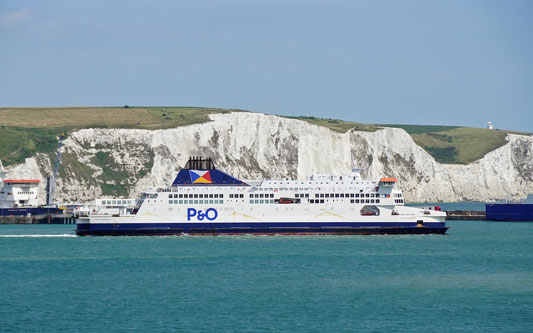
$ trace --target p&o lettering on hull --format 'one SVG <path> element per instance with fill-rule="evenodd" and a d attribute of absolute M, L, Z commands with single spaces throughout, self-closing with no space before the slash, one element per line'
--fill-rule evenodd
<path fill-rule="evenodd" d="M 209 221 L 213 221 L 217 219 L 218 215 L 218 213 L 216 209 L 212 208 L 206 209 L 205 213 L 201 210 L 197 210 L 194 208 L 188 208 L 187 211 L 187 221 L 191 221 L 191 218 L 196 218 L 197 221 L 202 221 L 205 219 Z"/>

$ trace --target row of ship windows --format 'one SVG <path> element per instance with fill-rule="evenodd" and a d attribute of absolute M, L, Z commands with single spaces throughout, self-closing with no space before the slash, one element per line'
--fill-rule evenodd
<path fill-rule="evenodd" d="M 380 199 L 352 199 L 351 198 L 350 203 L 380 203 Z M 310 199 L 309 201 L 311 204 L 324 203 L 324 199 Z"/>
<path fill-rule="evenodd" d="M 267 199 L 265 200 L 250 200 L 250 204 L 266 204 L 264 203 L 269 204 L 269 203 L 271 204 L 275 203 L 275 200 L 273 199 Z"/>
<path fill-rule="evenodd" d="M 395 203 L 404 203 L 404 200 L 402 199 L 395 199 L 395 201 L 394 199 Z"/>
<path fill-rule="evenodd" d="M 333 181 L 329 182 L 330 181 L 309 181 L 307 182 L 300 182 L 300 185 L 306 185 L 326 184 L 333 184 Z M 353 182 L 346 182 L 347 185 L 348 184 L 370 184 L 370 183 L 374 184 L 377 182 L 371 181 L 364 182 L 364 181 L 359 182 L 355 182 L 351 181 Z M 279 182 L 279 185 L 284 185 L 282 184 L 289 185 L 293 184 L 295 185 L 298 183 L 294 182 L 290 182 L 286 181 L 288 182 Z M 343 181 L 335 181 L 335 185 L 340 183 L 341 185 L 345 184 L 345 182 Z M 278 182 L 269 182 L 269 184 L 273 184 L 277 186 Z M 394 184 L 394 182 L 391 183 Z"/>
<path fill-rule="evenodd" d="M 225 200 L 169 200 L 169 204 L 223 204 Z M 352 199 L 349 203 L 380 203 L 380 199 Z M 272 204 L 276 203 L 274 199 L 265 199 L 261 200 L 250 200 L 250 204 Z M 313 204 L 325 203 L 324 199 L 310 199 L 308 203 Z M 403 200 L 402 201 L 403 204 Z"/>
<path fill-rule="evenodd" d="M 293 187 L 288 188 L 284 187 L 276 188 L 269 187 L 271 188 L 263 188 L 257 187 L 259 188 L 252 188 L 252 191 L 260 191 L 258 192 L 264 191 L 262 192 L 268 191 L 272 192 L 273 191 L 312 191 L 316 190 L 316 188 L 307 187 L 303 188 Z M 328 188 L 327 190 L 340 190 L 344 191 L 348 189 L 349 190 L 358 190 L 362 192 L 363 190 L 364 189 L 351 187 L 349 188 L 344 187 L 342 188 Z M 169 188 L 167 189 L 158 189 L 158 191 L 165 192 L 171 192 L 176 190 Z M 212 189 L 208 189 L 211 190 L 221 190 L 221 188 L 214 188 Z M 243 189 L 239 189 L 239 190 L 248 191 L 248 188 L 241 188 Z M 202 189 L 203 192 L 206 189 Z"/>
<path fill-rule="evenodd" d="M 102 205 L 133 205 L 134 203 L 134 201 L 130 200 L 102 200 Z"/>
<path fill-rule="evenodd" d="M 224 194 L 169 194 L 169 198 L 186 198 L 184 199 L 193 198 L 195 199 L 200 198 L 224 198 Z M 230 198 L 239 198 L 239 194 L 230 194 Z M 243 194 L 240 194 L 240 198 L 243 198 Z"/>
<path fill-rule="evenodd" d="M 270 187 L 268 188 L 256 187 L 251 189 L 254 191 L 271 191 L 269 192 L 276 191 L 311 191 L 316 190 L 316 188 L 310 187 Z M 164 189 L 158 189 L 159 192 L 171 192 L 176 190 L 171 188 L 166 188 Z M 357 188 L 350 187 L 349 189 L 351 190 L 355 189 L 356 190 L 363 190 L 360 188 L 361 187 Z M 337 190 L 345 190 L 348 188 L 344 187 L 342 188 L 334 188 Z M 221 188 L 211 188 L 213 189 L 208 189 L 211 190 L 221 190 Z M 372 185 L 372 189 L 375 183 L 369 183 L 366 185 Z M 247 188 L 243 188 L 238 190 L 243 190 L 245 191 L 249 189 Z M 206 189 L 201 189 L 204 190 Z"/>
<path fill-rule="evenodd" d="M 309 191 L 315 189 L 312 187 L 292 187 L 288 188 L 284 187 L 266 188 L 256 187 L 255 190 L 260 191 L 270 191 L 274 190 L 285 191 L 291 191 L 296 190 L 305 191 Z M 376 182 L 369 182 L 365 183 L 361 183 L 361 185 L 370 185 L 374 186 Z M 355 183 L 349 183 L 353 185 L 355 184 L 359 185 L 359 182 Z M 319 183 L 323 185 L 324 185 L 323 181 Z M 324 183 L 327 185 L 330 183 L 328 182 Z M 314 184 L 317 185 L 319 184 L 318 182 Z M 345 183 L 341 183 L 342 186 Z M 340 183 L 335 183 L 338 184 Z"/>
<path fill-rule="evenodd" d="M 330 193 L 332 194 L 324 193 L 319 193 L 321 194 L 315 193 L 315 198 L 345 198 L 360 198 L 358 197 L 364 198 L 364 197 L 368 198 L 372 198 L 387 197 L 387 194 L 371 193 Z"/>
<path fill-rule="evenodd" d="M 370 198 L 387 197 L 387 194 L 371 193 L 316 193 L 314 198 L 356 198 L 363 197 Z M 184 199 L 192 198 L 197 199 L 210 198 L 224 198 L 224 194 L 169 194 L 169 198 L 177 198 Z M 256 193 L 248 195 L 251 198 L 274 198 L 274 193 Z M 309 193 L 296 193 L 295 196 L 297 198 L 309 198 Z M 229 194 L 229 198 L 244 198 L 244 194 Z M 394 194 L 395 197 L 401 197 L 401 194 Z"/>
<path fill-rule="evenodd" d="M 20 191 L 15 194 L 20 195 L 29 194 L 32 195 L 36 193 L 29 191 L 28 191 Z M 3 191 L 1 191 L 0 194 L 5 194 L 7 193 L 7 194 L 11 195 L 11 193 L 8 193 Z"/>
<path fill-rule="evenodd" d="M 249 197 L 252 198 L 274 198 L 274 194 L 270 193 L 272 194 L 265 193 L 267 194 L 259 193 L 261 194 L 255 193 L 257 194 L 250 194 Z"/>
<path fill-rule="evenodd" d="M 224 200 L 220 200 L 216 199 L 218 200 L 169 200 L 169 204 L 223 204 L 224 202 Z"/>
<path fill-rule="evenodd" d="M 380 203 L 380 199 L 352 199 L 351 201 L 350 199 L 350 203 Z M 252 204 L 275 203 L 275 200 L 250 200 L 251 205 Z M 325 203 L 324 199 L 310 199 L 308 203 L 313 204 Z M 327 203 L 330 200 L 326 200 Z"/>

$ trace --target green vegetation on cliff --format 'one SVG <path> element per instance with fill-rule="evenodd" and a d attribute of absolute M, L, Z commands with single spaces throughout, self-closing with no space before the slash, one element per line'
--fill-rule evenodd
<path fill-rule="evenodd" d="M 215 113 L 225 113 L 241 111 L 226 109 L 190 107 L 88 107 L 36 108 L 0 108 L 0 158 L 5 166 L 24 162 L 24 159 L 33 156 L 38 152 L 52 154 L 57 150 L 58 144 L 57 137 L 72 130 L 84 128 L 126 128 L 149 129 L 161 129 L 203 123 L 209 121 L 208 115 Z"/>
<path fill-rule="evenodd" d="M 209 121 L 208 115 L 215 113 L 241 112 L 243 110 L 193 107 L 133 107 L 126 106 L 122 107 L 5 108 L 0 108 L 0 159 L 7 165 L 19 163 L 39 152 L 52 156 L 57 148 L 57 137 L 72 130 L 84 128 L 115 128 L 160 129 L 203 123 Z M 342 133 L 352 130 L 365 131 L 375 131 L 382 127 L 402 128 L 411 134 L 415 142 L 433 156 L 438 162 L 445 163 L 466 164 L 482 158 L 485 154 L 506 144 L 505 136 L 509 133 L 532 135 L 529 133 L 451 126 L 419 125 L 372 125 L 327 118 L 318 118 L 310 116 L 299 117 L 285 117 L 304 121 Z M 116 185 L 108 191 L 121 192 L 126 191 L 127 184 Z M 102 175 L 104 183 L 111 185 L 116 176 Z M 106 160 L 97 160 L 102 166 L 106 166 Z M 112 166 L 116 172 L 122 172 L 116 166 Z"/>
<path fill-rule="evenodd" d="M 506 144 L 506 137 L 508 133 L 514 133 L 527 135 L 530 133 L 520 133 L 509 131 L 494 130 L 478 128 L 449 126 L 413 125 L 379 125 L 386 127 L 402 128 L 410 134 L 415 142 L 434 157 L 439 163 L 458 164 L 467 164 L 482 158 L 486 154 Z"/>
<path fill-rule="evenodd" d="M 375 131 L 382 127 L 387 127 L 400 128 L 406 130 L 412 137 L 414 141 L 431 155 L 440 163 L 455 164 L 467 164 L 482 158 L 486 154 L 504 145 L 507 141 L 505 139 L 508 133 L 531 135 L 531 133 L 522 133 L 518 132 L 454 126 L 425 125 L 375 124 L 377 125 L 363 124 L 334 119 L 329 119 L 301 116 L 299 117 L 287 117 L 289 118 L 301 120 L 317 125 L 326 127 L 338 132 L 344 133 L 350 130 L 369 131 Z"/>
<path fill-rule="evenodd" d="M 108 153 L 100 151 L 91 159 L 91 163 L 102 168 L 102 173 L 98 178 L 101 180 L 100 185 L 103 195 L 109 195 L 117 197 L 126 197 L 128 194 L 130 185 L 128 181 L 129 179 L 129 175 L 122 165 L 117 164 L 114 158 Z"/>
<path fill-rule="evenodd" d="M 315 125 L 326 127 L 332 130 L 337 132 L 344 133 L 350 130 L 369 131 L 374 132 L 379 128 L 374 125 L 364 124 L 336 119 L 328 118 L 318 118 L 310 116 L 300 116 L 296 117 L 288 116 L 284 116 L 287 118 L 300 120 L 308 122 Z"/>
<path fill-rule="evenodd" d="M 33 156 L 38 152 L 52 154 L 57 149 L 58 145 L 57 137 L 69 130 L 69 128 L 60 127 L 56 128 L 32 128 L 16 127 L 0 126 L 0 158 L 5 166 L 24 162 L 24 159 Z"/>

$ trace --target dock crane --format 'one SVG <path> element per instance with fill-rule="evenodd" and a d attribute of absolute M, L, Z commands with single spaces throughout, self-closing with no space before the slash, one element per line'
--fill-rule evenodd
<path fill-rule="evenodd" d="M 58 147 L 54 166 L 53 175 L 48 177 L 47 182 L 48 180 L 47 193 L 47 206 L 53 206 L 54 204 L 55 187 L 58 176 L 59 167 L 61 162 L 61 155 L 63 144 L 62 142 L 64 138 L 64 133 L 60 133 L 62 134 L 58 138 Z"/>

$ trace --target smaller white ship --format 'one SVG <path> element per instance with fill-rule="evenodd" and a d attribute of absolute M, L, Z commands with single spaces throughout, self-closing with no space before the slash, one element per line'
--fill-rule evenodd
<path fill-rule="evenodd" d="M 35 207 L 38 205 L 38 186 L 41 180 L 27 179 L 6 179 L 6 172 L 1 161 L 0 162 L 0 208 Z"/>
<path fill-rule="evenodd" d="M 62 210 L 56 207 L 44 207 L 38 206 L 38 187 L 41 180 L 33 179 L 13 179 L 7 178 L 7 174 L 0 160 L 0 217 L 29 216 L 39 215 L 60 214 Z"/>

